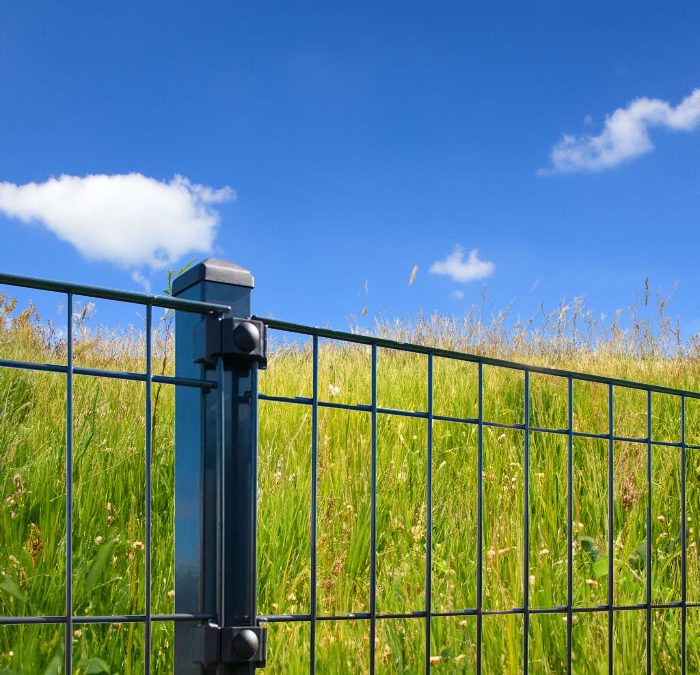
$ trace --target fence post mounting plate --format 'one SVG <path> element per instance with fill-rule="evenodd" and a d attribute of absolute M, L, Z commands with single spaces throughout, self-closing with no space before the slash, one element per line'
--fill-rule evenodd
<path fill-rule="evenodd" d="M 212 316 L 206 316 L 200 323 L 195 326 L 195 337 L 194 344 L 198 346 L 197 350 L 193 356 L 195 362 L 213 366 L 218 357 L 223 357 L 226 366 L 234 365 L 243 362 L 257 361 L 259 369 L 265 369 L 267 361 L 267 334 L 265 324 L 259 320 L 239 318 L 226 318 L 222 319 Z"/>
<path fill-rule="evenodd" d="M 220 664 L 241 664 L 248 663 L 252 664 L 257 668 L 265 668 L 266 661 L 267 628 L 259 626 L 229 627 L 221 627 L 211 621 L 193 628 L 192 661 L 205 667 L 209 667 Z"/>

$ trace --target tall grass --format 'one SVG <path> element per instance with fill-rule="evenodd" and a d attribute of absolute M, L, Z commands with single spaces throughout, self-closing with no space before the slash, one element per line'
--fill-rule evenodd
<path fill-rule="evenodd" d="M 145 387 L 142 383 L 76 376 L 74 391 L 74 463 L 73 584 L 76 615 L 144 612 Z M 60 615 L 65 611 L 65 376 L 0 368 L 0 614 L 13 616 Z M 434 316 L 399 322 L 377 322 L 370 331 L 396 339 L 699 390 L 698 339 L 683 339 L 660 301 L 651 320 L 647 294 L 637 306 L 608 320 L 595 320 L 579 301 L 521 323 L 502 313 L 489 320 L 476 310 L 462 318 Z M 310 604 L 311 413 L 307 406 L 264 401 L 260 402 L 259 611 L 264 614 L 308 613 Z M 318 608 L 322 615 L 369 611 L 371 418 L 366 412 L 321 409 L 318 428 Z M 377 439 L 377 610 L 382 613 L 424 611 L 428 427 L 424 419 L 379 415 Z M 476 425 L 440 421 L 433 424 L 432 607 L 437 613 L 476 607 Z M 484 609 L 501 611 L 522 605 L 524 594 L 524 431 L 489 427 L 484 429 Z M 565 605 L 567 592 L 567 437 L 530 432 L 528 595 L 533 609 Z M 607 601 L 607 441 L 577 438 L 574 444 L 574 604 L 594 607 Z M 617 604 L 634 604 L 645 600 L 647 484 L 645 443 L 617 442 L 614 448 L 614 597 Z M 173 612 L 173 440 L 174 388 L 154 386 L 153 611 Z M 653 444 L 652 598 L 657 603 L 680 601 L 680 448 Z M 74 670 L 79 673 L 138 673 L 143 669 L 143 627 L 137 624 L 74 626 Z M 62 673 L 63 626 L 5 626 L 0 629 L 0 673 Z M 66 342 L 31 309 L 19 313 L 10 299 L 0 299 L 0 358 L 65 363 Z M 320 395 L 325 401 L 370 403 L 371 365 L 368 349 L 322 340 L 319 359 Z M 427 362 L 425 356 L 380 350 L 378 361 L 378 404 L 389 409 L 427 410 Z M 88 315 L 76 317 L 76 358 L 81 364 L 144 372 L 143 332 L 139 326 L 115 335 L 91 326 Z M 319 672 L 367 672 L 369 646 L 369 622 L 359 619 L 318 624 L 317 665 Z M 375 648 L 379 672 L 419 673 L 424 659 L 422 619 L 379 620 Z M 433 396 L 435 414 L 462 418 L 477 416 L 477 370 L 474 364 L 435 358 Z M 312 359 L 308 343 L 278 339 L 260 386 L 267 395 L 310 396 Z M 436 671 L 474 672 L 476 619 L 462 616 L 433 618 L 430 652 Z M 486 672 L 516 672 L 522 668 L 523 616 L 485 616 L 483 665 Z M 484 368 L 484 417 L 491 422 L 523 423 L 524 399 L 523 373 L 488 366 Z M 561 614 L 531 616 L 529 651 L 531 672 L 566 672 L 566 623 Z M 607 668 L 607 612 L 580 612 L 572 623 L 574 673 L 600 673 Z M 300 624 L 270 626 L 268 672 L 300 673 L 308 668 L 309 626 Z M 530 425 L 564 429 L 568 420 L 566 380 L 533 374 L 530 383 Z M 616 672 L 640 672 L 645 659 L 644 611 L 616 613 L 614 639 Z M 687 451 L 688 602 L 700 601 L 697 522 L 700 517 L 700 455 Z M 657 672 L 679 672 L 680 609 L 654 611 L 652 658 Z M 607 434 L 607 388 L 601 384 L 574 384 L 574 429 Z M 614 433 L 631 438 L 646 437 L 646 395 L 616 387 Z M 652 398 L 653 441 L 680 441 L 679 399 L 655 394 Z M 154 624 L 153 670 L 161 674 L 172 671 L 172 626 Z M 688 672 L 700 671 L 700 610 L 688 609 Z M 164 324 L 156 332 L 156 372 L 172 372 L 172 331 Z M 700 406 L 686 402 L 686 442 L 700 445 Z"/>

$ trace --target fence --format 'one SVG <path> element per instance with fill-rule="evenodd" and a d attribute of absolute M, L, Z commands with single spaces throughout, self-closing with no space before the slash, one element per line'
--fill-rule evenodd
<path fill-rule="evenodd" d="M 689 544 L 689 486 L 697 502 L 700 439 L 694 392 L 524 364 L 254 317 L 249 309 L 253 278 L 244 270 L 220 261 L 205 261 L 176 280 L 173 298 L 158 298 L 0 275 L 0 282 L 66 292 L 70 327 L 73 294 L 142 303 L 146 306 L 147 373 L 123 373 L 75 367 L 68 334 L 68 363 L 60 366 L 0 361 L 1 367 L 46 370 L 66 374 L 66 615 L 0 618 L 0 623 L 65 623 L 65 671 L 72 672 L 72 627 L 82 623 L 142 622 L 145 626 L 145 672 L 149 672 L 151 622 L 175 621 L 175 666 L 178 673 L 249 673 L 266 663 L 278 672 L 297 672 L 303 662 L 310 672 L 418 672 L 440 667 L 449 672 L 626 672 L 632 663 L 649 672 L 692 672 L 698 665 L 695 636 L 698 576 L 694 541 Z M 146 437 L 146 611 L 140 615 L 73 616 L 71 579 L 72 443 L 72 378 L 75 373 L 146 382 L 146 420 L 151 418 L 150 382 L 177 384 L 175 496 L 175 614 L 151 615 L 151 446 Z M 320 427 L 327 412 L 362 420 L 355 467 L 343 464 L 347 484 L 365 481 L 366 537 L 358 514 L 342 542 L 329 530 L 340 511 L 328 508 L 326 473 L 330 446 Z M 155 305 L 177 311 L 176 377 L 154 376 L 150 365 L 152 309 Z M 258 466 L 259 449 L 280 445 L 258 431 L 282 435 L 288 455 L 298 443 L 309 476 L 290 479 L 290 488 L 271 495 L 271 466 Z M 349 541 L 366 546 L 359 554 L 352 600 L 366 596 L 366 607 L 339 607 L 318 594 L 330 584 L 342 585 L 348 567 L 329 565 L 324 552 Z M 353 396 L 344 396 L 328 374 L 334 358 L 354 351 L 349 371 Z M 327 660 L 329 626 L 352 626 L 353 639 L 335 640 L 342 667 Z M 595 493 L 599 514 L 590 514 L 593 537 L 583 535 L 581 490 Z M 576 624 L 596 619 L 600 644 L 577 644 Z M 584 401 L 596 403 L 598 429 L 584 428 L 576 413 Z M 445 622 L 462 631 L 457 655 L 440 645 Z M 274 364 L 286 354 L 293 374 L 283 386 L 274 376 Z M 286 539 L 293 541 L 288 560 L 271 565 L 269 558 Z M 411 508 L 397 514 L 398 483 L 405 484 Z M 273 332 L 292 337 L 288 349 L 269 350 Z M 641 405 L 632 424 L 628 397 L 638 395 Z M 309 522 L 299 531 L 281 530 L 282 522 Z M 274 632 L 282 626 L 305 633 L 298 639 Z M 303 410 L 303 421 L 284 417 L 283 409 Z M 441 476 L 453 463 L 461 468 L 446 484 Z M 506 405 L 497 388 L 507 381 L 510 393 Z M 269 357 L 273 367 L 257 380 Z M 502 651 L 494 661 L 493 650 L 500 639 Z M 391 428 L 396 419 L 414 427 Z M 552 525 L 545 538 L 543 521 Z M 403 630 L 392 638 L 393 625 Z"/>
<path fill-rule="evenodd" d="M 0 368 L 59 374 L 65 377 L 65 541 L 65 612 L 60 615 L 42 615 L 0 616 L 0 626 L 64 625 L 64 638 L 63 663 L 45 663 L 46 672 L 72 672 L 75 665 L 73 650 L 74 634 L 78 627 L 94 624 L 114 625 L 131 623 L 144 625 L 144 672 L 151 672 L 151 623 L 158 622 L 202 621 L 210 618 L 211 614 L 197 611 L 166 614 L 153 614 L 151 604 L 151 569 L 152 537 L 151 533 L 152 469 L 151 431 L 152 427 L 152 385 L 158 383 L 171 385 L 200 392 L 215 389 L 219 383 L 211 380 L 162 375 L 154 375 L 152 370 L 153 308 L 157 307 L 200 315 L 219 315 L 229 310 L 229 306 L 214 303 L 117 291 L 82 285 L 64 283 L 0 274 L 0 284 L 59 293 L 65 296 L 66 338 L 66 364 L 49 364 L 0 358 Z M 144 546 L 145 570 L 144 613 L 75 616 L 73 612 L 73 526 L 73 433 L 74 425 L 73 392 L 75 376 L 139 382 L 145 385 L 145 451 L 144 455 L 145 497 L 145 537 Z M 74 363 L 74 300 L 77 296 L 144 305 L 145 310 L 146 372 L 127 372 L 79 366 Z M 19 664 L 22 672 L 30 672 L 34 664 Z M 5 581 L 2 590 L 12 592 L 13 588 L 7 585 L 7 577 L 3 574 Z M 8 460 L 6 456 L 0 459 L 3 466 Z M 3 418 L 3 424 L 10 424 L 11 420 Z M 14 672 L 10 667 L 3 672 Z M 87 672 L 103 672 L 98 669 Z M 19 597 L 19 588 L 14 594 Z"/>

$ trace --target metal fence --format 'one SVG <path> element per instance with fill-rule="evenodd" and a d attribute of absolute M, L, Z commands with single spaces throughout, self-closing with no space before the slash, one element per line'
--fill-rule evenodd
<path fill-rule="evenodd" d="M 67 294 L 68 358 L 66 366 L 0 360 L 0 367 L 56 372 L 66 375 L 66 615 L 33 617 L 0 617 L 0 624 L 59 623 L 66 625 L 65 670 L 71 672 L 72 626 L 82 623 L 140 622 L 146 625 L 145 672 L 150 672 L 150 626 L 153 621 L 176 621 L 175 667 L 177 673 L 249 673 L 265 664 L 265 626 L 276 623 L 309 625 L 309 672 L 316 672 L 319 621 L 365 621 L 369 628 L 368 672 L 377 672 L 377 623 L 411 618 L 423 622 L 424 662 L 419 670 L 431 670 L 431 620 L 441 617 L 474 617 L 476 622 L 475 671 L 481 674 L 484 657 L 484 616 L 517 615 L 522 617 L 522 671 L 529 672 L 530 620 L 538 614 L 559 615 L 566 623 L 565 669 L 572 672 L 572 630 L 574 615 L 593 613 L 607 614 L 607 669 L 613 673 L 615 650 L 615 622 L 622 612 L 644 613 L 646 662 L 639 669 L 652 672 L 653 610 L 678 610 L 681 614 L 681 640 L 677 671 L 687 672 L 688 608 L 700 608 L 700 602 L 688 602 L 687 454 L 700 448 L 686 441 L 686 406 L 700 397 L 696 392 L 519 363 L 251 316 L 250 296 L 254 281 L 247 271 L 220 261 L 206 261 L 177 279 L 171 299 L 0 275 L 0 283 L 56 291 Z M 146 384 L 146 428 L 150 430 L 152 382 L 177 385 L 176 450 L 176 614 L 151 615 L 150 589 L 151 443 L 146 437 L 146 612 L 137 616 L 74 616 L 72 611 L 71 548 L 72 476 L 72 379 L 74 374 L 136 380 Z M 259 400 L 302 407 L 311 413 L 309 518 L 310 592 L 308 613 L 259 615 L 257 604 L 257 444 Z M 318 445 L 319 411 L 324 409 L 362 412 L 371 419 L 369 611 L 328 615 L 318 608 Z M 399 416 L 426 421 L 424 607 L 383 614 L 377 607 L 377 496 L 378 420 Z M 448 611 L 436 610 L 433 595 L 433 429 L 436 422 L 448 422 L 476 429 L 476 604 Z M 504 609 L 490 609 L 484 605 L 484 430 L 491 428 L 520 431 L 523 435 L 522 538 L 522 604 Z M 566 603 L 549 607 L 532 607 L 530 558 L 531 437 L 535 434 L 551 434 L 566 440 Z M 607 445 L 607 547 L 606 602 L 592 606 L 574 605 L 574 443 L 577 438 L 596 440 Z M 75 367 L 72 352 L 72 298 L 79 295 L 143 304 L 146 308 L 147 372 L 129 373 Z M 616 443 L 634 443 L 645 446 L 646 532 L 643 570 L 645 595 L 642 603 L 615 604 L 615 453 Z M 655 602 L 652 591 L 653 452 L 655 447 L 678 454 L 680 470 L 680 596 L 671 602 Z M 319 340 L 366 346 L 370 353 L 371 381 L 369 402 L 357 404 L 326 401 L 319 390 Z M 267 330 L 311 340 L 311 395 L 277 395 L 258 390 L 258 368 L 265 368 Z M 378 353 L 383 350 L 420 355 L 426 359 L 425 410 L 383 408 L 378 402 Z M 477 370 L 476 416 L 448 416 L 434 411 L 435 359 L 473 363 Z M 523 374 L 522 422 L 512 424 L 486 418 L 484 370 L 491 366 Z M 151 367 L 152 307 L 169 307 L 178 313 L 176 377 L 154 376 Z M 566 384 L 566 424 L 558 428 L 531 425 L 531 375 L 551 376 Z M 606 391 L 607 431 L 596 433 L 577 430 L 574 423 L 575 383 L 601 384 Z M 615 401 L 621 390 L 643 392 L 646 409 L 646 433 L 639 438 L 615 433 Z M 665 394 L 678 403 L 680 438 L 672 441 L 656 438 L 652 426 L 652 395 Z"/>
<path fill-rule="evenodd" d="M 0 368 L 20 369 L 27 371 L 57 373 L 65 376 L 66 407 L 65 412 L 65 525 L 65 613 L 59 616 L 0 616 L 0 626 L 18 625 L 55 624 L 65 625 L 64 669 L 67 674 L 73 672 L 73 653 L 74 627 L 89 624 L 107 624 L 136 623 L 145 625 L 144 646 L 144 673 L 151 673 L 151 622 L 198 622 L 211 618 L 211 614 L 204 612 L 187 612 L 168 614 L 152 614 L 151 597 L 152 578 L 151 569 L 152 545 L 151 527 L 152 475 L 152 385 L 159 383 L 173 385 L 197 391 L 209 391 L 219 386 L 215 380 L 162 375 L 153 375 L 152 368 L 153 308 L 161 308 L 202 315 L 218 316 L 230 310 L 227 305 L 113 290 L 83 285 L 57 282 L 0 273 L 0 284 L 65 294 L 66 344 L 67 359 L 65 364 L 48 364 L 0 358 Z M 145 412 L 146 426 L 145 449 L 145 539 L 144 543 L 145 565 L 145 613 L 137 615 L 77 616 L 73 614 L 73 470 L 74 430 L 73 387 L 74 375 L 141 382 L 145 387 Z M 140 305 L 145 308 L 145 331 L 146 351 L 145 372 L 127 372 L 77 366 L 74 362 L 74 300 L 76 296 L 103 299 Z M 7 458 L 0 457 L 0 466 Z"/>
<path fill-rule="evenodd" d="M 310 626 L 310 672 L 315 672 L 317 622 L 322 621 L 365 621 L 369 623 L 370 645 L 376 645 L 377 622 L 398 619 L 422 619 L 424 623 L 424 672 L 431 670 L 431 619 L 435 617 L 476 617 L 476 673 L 482 672 L 483 646 L 483 617 L 498 615 L 519 615 L 523 617 L 522 670 L 529 673 L 530 618 L 534 615 L 559 615 L 566 620 L 565 672 L 572 672 L 572 628 L 576 614 L 606 613 L 608 617 L 607 670 L 612 674 L 615 652 L 615 616 L 624 612 L 644 612 L 646 664 L 639 664 L 640 671 L 652 672 L 652 610 L 675 609 L 681 611 L 681 646 L 676 671 L 686 673 L 687 609 L 700 607 L 700 602 L 687 602 L 687 582 L 686 452 L 700 450 L 700 446 L 686 443 L 686 401 L 700 398 L 696 392 L 538 366 L 365 336 L 298 325 L 274 319 L 263 319 L 268 328 L 299 336 L 310 336 L 312 353 L 312 396 L 276 396 L 259 393 L 258 400 L 279 402 L 312 408 L 312 484 L 309 499 L 311 514 L 311 611 L 305 614 L 260 616 L 260 621 L 274 623 L 308 622 Z M 316 600 L 318 413 L 322 407 L 369 413 L 372 421 L 371 458 L 370 611 L 324 616 L 318 612 Z M 424 610 L 384 614 L 377 611 L 377 420 L 382 416 L 402 416 L 427 420 L 426 521 Z M 476 427 L 478 434 L 477 459 L 476 606 L 448 611 L 435 611 L 432 593 L 433 423 L 442 421 Z M 501 610 L 485 610 L 483 602 L 484 548 L 484 428 L 521 430 L 524 436 L 522 566 L 523 605 Z M 567 496 L 566 519 L 567 543 L 567 595 L 565 604 L 548 607 L 532 607 L 530 601 L 530 495 L 531 491 L 530 440 L 533 433 L 553 434 L 567 438 Z M 604 440 L 608 445 L 607 499 L 607 603 L 595 606 L 575 606 L 573 572 L 574 545 L 573 498 L 573 450 L 575 438 Z M 619 442 L 646 445 L 646 503 L 645 602 L 632 604 L 616 604 L 614 597 L 615 562 L 614 489 L 615 445 Z M 680 454 L 681 587 L 679 600 L 663 603 L 652 601 L 652 450 L 654 446 Z M 371 349 L 371 404 L 352 405 L 323 400 L 319 393 L 319 339 L 366 345 Z M 386 350 L 424 355 L 427 361 L 426 397 L 428 409 L 419 411 L 378 407 L 377 401 L 377 350 Z M 475 363 L 478 369 L 478 413 L 476 417 L 456 417 L 435 414 L 433 409 L 434 363 L 436 358 Z M 523 373 L 523 423 L 509 424 L 486 419 L 484 412 L 484 367 L 502 368 Z M 531 425 L 530 374 L 540 374 L 566 381 L 567 426 L 562 429 Z M 574 430 L 574 382 L 598 383 L 607 389 L 607 433 L 590 433 Z M 646 434 L 642 437 L 628 437 L 614 432 L 615 393 L 621 390 L 638 390 L 646 396 Z M 652 396 L 655 392 L 678 398 L 680 439 L 677 443 L 653 438 L 652 421 Z M 376 671 L 376 649 L 370 648 L 367 656 L 369 673 Z"/>

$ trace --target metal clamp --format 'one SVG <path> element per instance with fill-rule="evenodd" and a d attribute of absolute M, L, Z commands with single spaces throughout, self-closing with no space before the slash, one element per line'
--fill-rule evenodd
<path fill-rule="evenodd" d="M 200 350 L 193 355 L 195 362 L 213 366 L 219 356 L 223 357 L 226 365 L 230 366 L 242 362 L 257 361 L 261 369 L 266 368 L 267 358 L 267 335 L 265 323 L 258 320 L 238 318 L 231 318 L 219 319 L 213 316 L 208 316 L 195 326 L 195 345 L 201 345 Z"/>
<path fill-rule="evenodd" d="M 231 627 L 221 627 L 211 622 L 197 626 L 193 630 L 193 645 L 192 662 L 198 663 L 207 668 L 219 664 L 239 664 L 250 663 L 256 668 L 265 668 L 266 662 L 267 628 L 259 626 Z"/>

